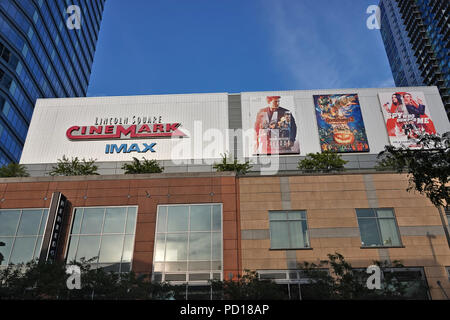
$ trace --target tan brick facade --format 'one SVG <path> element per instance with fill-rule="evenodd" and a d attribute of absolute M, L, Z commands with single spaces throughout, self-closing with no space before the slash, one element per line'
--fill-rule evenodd
<path fill-rule="evenodd" d="M 358 174 L 325 175 L 315 176 L 266 177 L 239 177 L 241 232 L 248 234 L 252 230 L 261 234 L 265 232 L 265 237 L 242 239 L 242 268 L 252 270 L 286 270 L 293 251 L 297 262 L 317 262 L 322 259 L 327 259 L 327 254 L 339 252 L 355 267 L 367 267 L 375 260 L 399 260 L 407 267 L 423 267 L 432 299 L 444 299 L 444 295 L 436 282 L 440 281 L 446 292 L 450 296 L 450 282 L 445 267 L 450 266 L 450 250 L 438 210 L 427 198 L 416 193 L 408 193 L 406 189 L 408 184 L 406 175 L 375 173 L 366 175 Z M 398 226 L 403 248 L 362 248 L 355 208 L 377 208 L 393 208 Z M 311 249 L 298 250 L 272 250 L 269 236 L 269 210 L 306 210 Z M 280 180 L 287 178 L 289 195 L 283 194 Z"/>
<path fill-rule="evenodd" d="M 148 273 L 152 271 L 157 206 L 164 204 L 182 204 L 223 203 L 223 278 L 228 279 L 231 272 L 234 279 L 245 270 L 292 270 L 292 265 L 306 261 L 315 262 L 326 258 L 329 253 L 340 252 L 354 267 L 365 268 L 375 260 L 399 260 L 407 267 L 417 267 L 424 268 L 432 299 L 443 299 L 444 295 L 436 283 L 438 279 L 450 297 L 450 284 L 445 267 L 450 267 L 450 249 L 438 209 L 433 206 L 425 196 L 406 192 L 407 179 L 404 175 L 381 173 L 304 176 L 299 175 L 265 177 L 251 176 L 236 177 L 232 174 L 168 174 L 137 176 L 114 175 L 116 176 L 4 179 L 0 179 L 0 209 L 33 208 L 49 208 L 53 192 L 59 191 L 67 197 L 72 207 L 138 205 L 138 211 L 132 267 L 135 272 Z M 355 208 L 393 208 L 401 239 L 402 247 L 362 248 Z M 306 210 L 310 248 L 299 250 L 271 250 L 269 210 Z M 60 242 L 59 257 L 63 259 L 67 247 L 68 231 L 73 210 L 71 210 L 66 220 L 64 241 Z"/>

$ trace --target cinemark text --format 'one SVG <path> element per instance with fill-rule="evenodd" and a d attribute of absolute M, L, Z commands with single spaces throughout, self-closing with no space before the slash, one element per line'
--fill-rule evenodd
<path fill-rule="evenodd" d="M 131 139 L 154 138 L 187 137 L 178 127 L 181 125 L 178 123 L 170 123 L 168 124 L 149 124 L 124 126 L 120 125 L 96 126 L 74 126 L 69 128 L 66 133 L 68 139 L 72 140 L 107 139 L 105 140 L 114 139 Z"/>

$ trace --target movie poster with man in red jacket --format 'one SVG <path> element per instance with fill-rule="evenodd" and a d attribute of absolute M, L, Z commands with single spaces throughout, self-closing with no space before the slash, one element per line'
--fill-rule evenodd
<path fill-rule="evenodd" d="M 428 134 L 436 134 L 436 129 L 429 113 L 429 109 L 424 96 L 423 92 L 387 92 L 385 93 L 379 93 L 379 97 L 390 143 L 395 147 L 399 147 L 404 146 L 412 149 L 421 147 L 418 143 L 418 139 L 421 135 Z"/>
<path fill-rule="evenodd" d="M 253 155 L 265 155 L 300 154 L 300 149 L 298 139 L 298 134 L 295 109 L 293 96 L 266 96 L 259 98 L 253 98 L 251 102 L 250 112 L 252 121 L 254 121 L 253 130 L 254 128 Z"/>

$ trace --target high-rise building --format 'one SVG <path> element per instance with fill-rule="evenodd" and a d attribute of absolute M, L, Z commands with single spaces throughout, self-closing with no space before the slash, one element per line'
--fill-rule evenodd
<path fill-rule="evenodd" d="M 0 0 L 0 166 L 13 162 L 19 161 L 32 115 L 35 103 L 38 98 L 69 97 L 82 97 L 86 95 L 105 2 L 104 0 Z"/>
<path fill-rule="evenodd" d="M 429 85 L 438 87 L 448 115 L 450 119 L 450 22 L 449 18 L 450 4 L 447 0 L 380 0 L 381 20 L 381 34 L 383 39 L 395 82 L 397 86 L 416 86 Z"/>

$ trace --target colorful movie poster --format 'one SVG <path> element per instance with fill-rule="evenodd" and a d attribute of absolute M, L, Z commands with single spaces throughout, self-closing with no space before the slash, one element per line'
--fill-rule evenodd
<path fill-rule="evenodd" d="M 368 152 L 370 151 L 367 137 L 360 107 L 359 99 L 357 94 L 338 94 L 334 95 L 314 95 L 314 101 L 320 141 L 322 151 L 332 151 L 340 153 L 359 152 Z"/>
<path fill-rule="evenodd" d="M 389 92 L 387 93 L 379 93 L 379 97 L 383 113 L 390 142 L 395 147 L 405 146 L 412 149 L 422 147 L 417 143 L 417 139 L 424 134 L 436 134 L 436 130 L 433 122 L 429 114 L 429 109 L 424 96 L 423 92 Z"/>
<path fill-rule="evenodd" d="M 258 98 L 252 98 L 250 102 L 250 117 L 253 124 L 254 132 L 253 151 L 253 155 L 286 154 L 300 154 L 300 149 L 298 139 L 298 133 L 295 112 L 294 100 L 292 96 L 266 96 Z"/>

